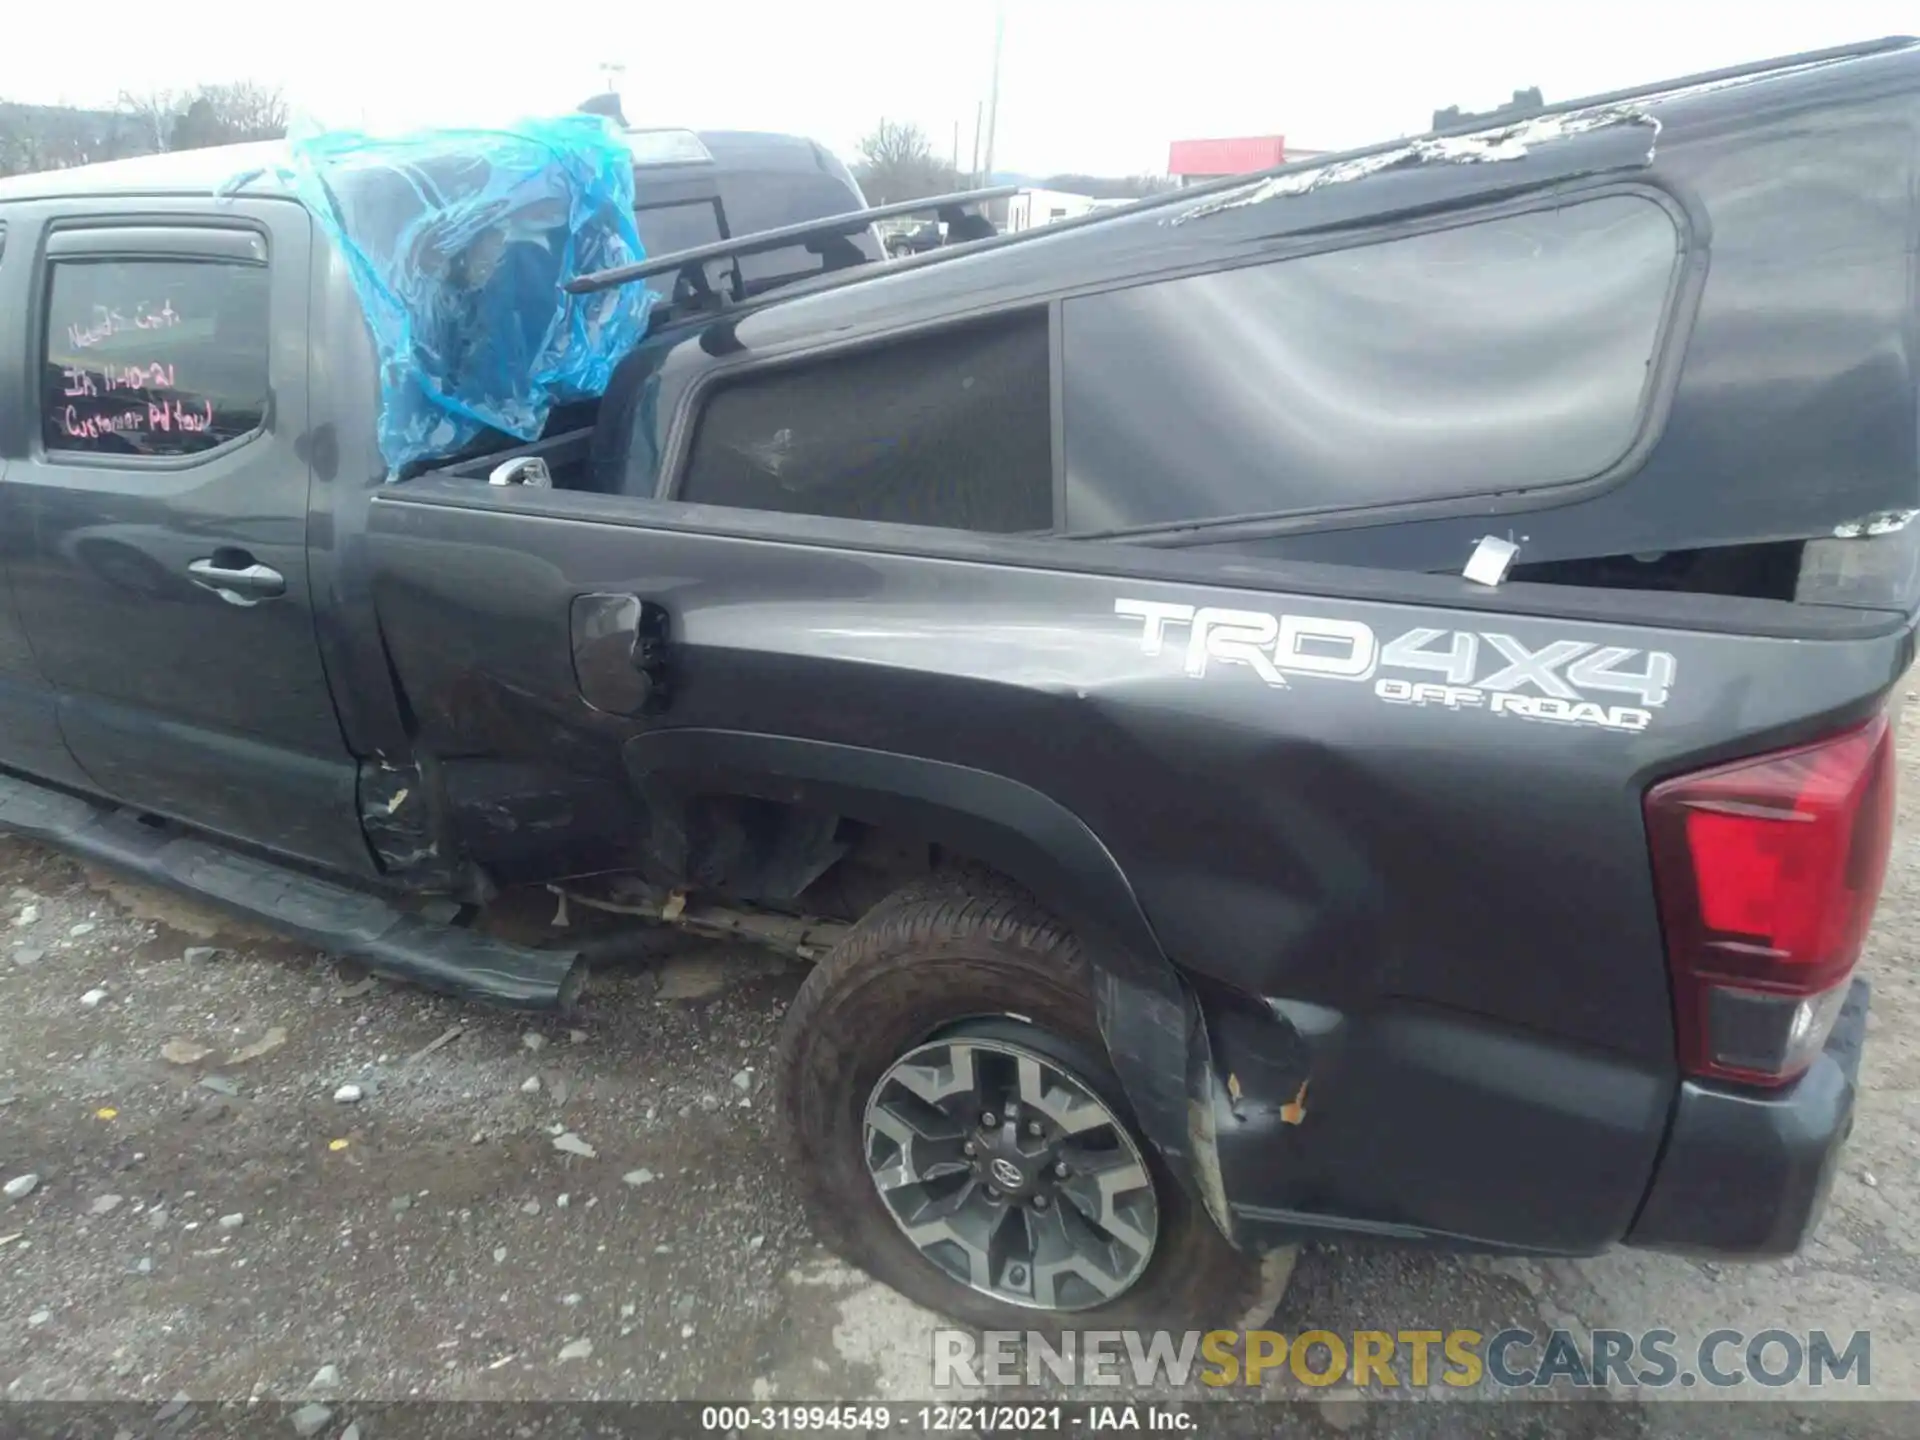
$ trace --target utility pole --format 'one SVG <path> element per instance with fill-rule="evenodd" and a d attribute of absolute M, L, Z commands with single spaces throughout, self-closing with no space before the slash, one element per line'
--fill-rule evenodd
<path fill-rule="evenodd" d="M 976 102 L 976 121 L 971 164 L 969 174 L 969 188 L 979 188 L 981 133 L 983 110 L 983 104 Z"/>
<path fill-rule="evenodd" d="M 958 160 L 960 137 L 960 121 L 956 118 L 953 123 L 951 161 L 951 168 L 956 179 L 959 177 Z"/>
<path fill-rule="evenodd" d="M 981 181 L 981 185 L 990 185 L 993 172 L 1002 47 L 1004 31 L 1004 7 L 997 4 L 991 81 L 986 124 L 985 167 Z"/>

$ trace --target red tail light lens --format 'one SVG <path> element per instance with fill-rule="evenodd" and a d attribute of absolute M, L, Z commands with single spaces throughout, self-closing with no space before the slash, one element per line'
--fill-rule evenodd
<path fill-rule="evenodd" d="M 1672 980 L 1682 1066 L 1691 1074 L 1762 1084 L 1785 1084 L 1807 1068 L 1823 1047 L 1866 937 L 1890 852 L 1894 807 L 1893 731 L 1884 715 L 1832 739 L 1667 780 L 1647 792 L 1645 812 Z"/>

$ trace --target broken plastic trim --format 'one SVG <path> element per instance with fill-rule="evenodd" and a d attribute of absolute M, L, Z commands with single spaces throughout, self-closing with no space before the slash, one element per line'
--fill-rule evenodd
<path fill-rule="evenodd" d="M 1834 527 L 1833 537 L 1841 539 L 1867 538 L 1903 531 L 1920 513 L 1918 509 L 1899 509 L 1872 513 L 1857 520 L 1843 523 Z"/>
<path fill-rule="evenodd" d="M 1206 201 L 1171 218 L 1175 224 L 1283 196 L 1343 183 L 1390 168 L 1431 163 L 1481 163 L 1522 158 L 1531 146 L 1618 124 L 1641 123 L 1652 128 L 1645 164 L 1652 164 L 1662 123 L 1649 108 L 1729 88 L 1798 73 L 1843 61 L 1911 47 L 1915 40 L 1904 36 L 1786 57 L 1599 97 L 1587 104 L 1576 101 L 1523 120 L 1455 134 L 1427 135 L 1397 146 L 1373 149 L 1307 166 L 1293 166 L 1243 185 L 1212 192 Z"/>
<path fill-rule="evenodd" d="M 1897 511 L 1836 526 L 1832 537 L 1807 540 L 1802 547 L 1792 598 L 1799 604 L 1835 605 L 1869 609 L 1889 609 L 1909 613 L 1920 607 L 1920 527 L 1909 523 L 1916 511 Z"/>
<path fill-rule="evenodd" d="M 1358 180 L 1385 170 L 1425 165 L 1491 163 L 1524 158 L 1533 147 L 1592 131 L 1626 125 L 1641 125 L 1650 129 L 1645 164 L 1653 163 L 1662 122 L 1642 107 L 1628 104 L 1558 115 L 1546 115 L 1466 134 L 1416 139 L 1401 146 L 1297 170 L 1289 169 L 1215 196 L 1171 218 L 1175 225 L 1238 208 Z"/>

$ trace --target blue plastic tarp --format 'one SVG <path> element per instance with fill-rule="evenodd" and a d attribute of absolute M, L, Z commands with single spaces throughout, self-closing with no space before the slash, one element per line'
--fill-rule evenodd
<path fill-rule="evenodd" d="M 283 177 L 345 258 L 379 353 L 381 397 L 380 448 L 390 471 L 456 454 L 491 428 L 526 442 L 539 437 L 553 405 L 602 395 L 616 366 L 645 333 L 653 295 L 642 283 L 572 297 L 561 288 L 572 277 L 636 261 L 645 254 L 633 220 L 635 195 L 632 153 L 610 121 L 598 115 L 576 114 L 497 128 L 434 129 L 394 138 L 322 130 L 292 137 Z"/>

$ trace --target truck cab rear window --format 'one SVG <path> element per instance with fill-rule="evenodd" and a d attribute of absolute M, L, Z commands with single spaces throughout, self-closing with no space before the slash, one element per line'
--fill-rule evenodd
<path fill-rule="evenodd" d="M 1206 519 L 1362 508 L 1567 484 L 1598 476 L 1624 458 L 1644 422 L 1652 361 L 1671 301 L 1679 251 L 1677 228 L 1665 209 L 1643 197 L 1616 194 L 1549 210 L 1512 214 L 1369 244 L 1071 299 L 1064 306 L 1067 525 L 1083 533 Z"/>
<path fill-rule="evenodd" d="M 639 206 L 635 212 L 636 226 L 647 258 L 655 258 L 712 244 L 724 238 L 716 204 L 709 199 L 690 202 Z M 672 273 L 649 278 L 644 283 L 663 300 L 672 300 L 677 276 Z M 728 267 L 728 262 L 709 262 L 709 284 L 716 284 L 716 277 Z"/>
<path fill-rule="evenodd" d="M 131 456 L 185 456 L 205 451 L 261 428 L 268 400 L 269 272 L 264 266 L 211 260 L 55 260 L 49 281 L 41 402 L 43 443 L 48 451 Z"/>
<path fill-rule="evenodd" d="M 709 398 L 699 419 L 677 499 L 752 509 L 1001 533 L 1047 530 L 1053 523 L 1048 327 L 1042 311 L 776 368 L 722 386 Z"/>

